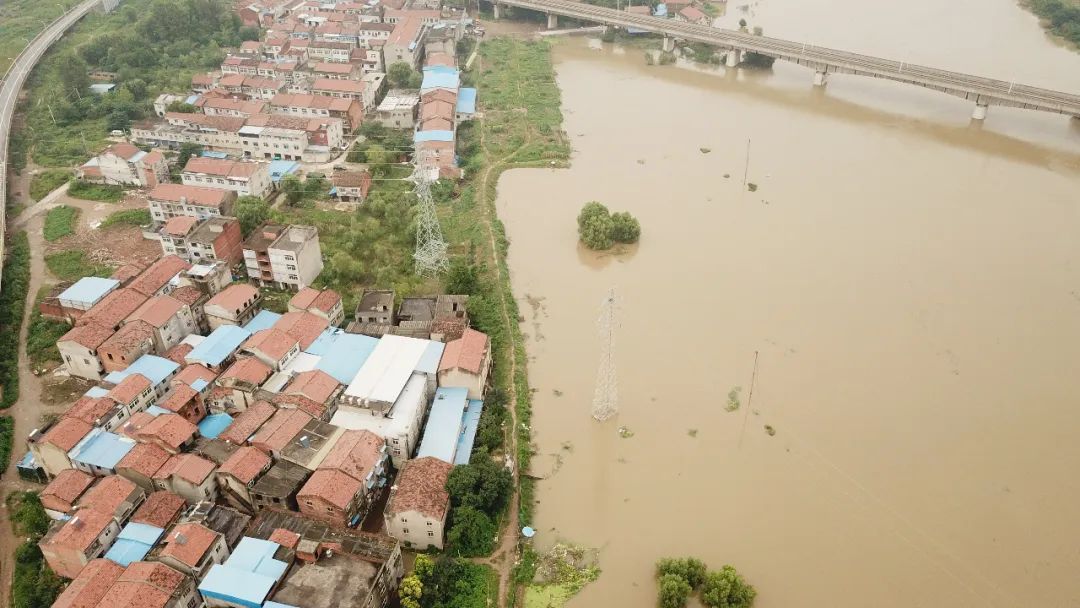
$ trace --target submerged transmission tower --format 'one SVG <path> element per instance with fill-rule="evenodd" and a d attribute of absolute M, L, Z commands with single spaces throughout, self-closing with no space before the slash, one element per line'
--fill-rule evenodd
<path fill-rule="evenodd" d="M 418 219 L 414 257 L 416 273 L 424 277 L 434 277 L 448 268 L 447 245 L 444 240 L 431 191 L 431 183 L 426 172 L 418 165 L 410 178 L 415 184 L 414 191 L 417 197 Z"/>
<path fill-rule="evenodd" d="M 617 404 L 618 396 L 616 367 L 614 353 L 616 300 L 615 289 L 611 288 L 601 306 L 601 312 L 598 322 L 598 328 L 601 341 L 601 353 L 594 398 L 592 416 L 599 421 L 604 421 L 617 414 Z"/>

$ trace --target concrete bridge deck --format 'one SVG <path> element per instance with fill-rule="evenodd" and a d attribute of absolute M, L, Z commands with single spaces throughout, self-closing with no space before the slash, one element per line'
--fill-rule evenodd
<path fill-rule="evenodd" d="M 524 8 L 549 14 L 549 27 L 561 16 L 621 27 L 631 27 L 664 35 L 667 49 L 670 37 L 707 44 L 728 50 L 727 64 L 730 68 L 738 63 L 743 53 L 752 52 L 809 67 L 815 71 L 814 84 L 824 86 L 827 73 L 853 74 L 896 81 L 938 91 L 972 101 L 976 104 L 973 117 L 977 119 L 985 118 L 988 105 L 999 105 L 1067 115 L 1080 119 L 1080 95 L 1065 93 L 1012 82 L 993 79 L 790 41 L 668 19 L 634 14 L 567 0 L 497 0 L 496 8 L 502 5 Z"/>

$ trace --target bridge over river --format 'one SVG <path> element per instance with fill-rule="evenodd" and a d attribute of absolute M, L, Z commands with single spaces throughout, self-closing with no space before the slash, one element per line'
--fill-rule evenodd
<path fill-rule="evenodd" d="M 549 29 L 556 27 L 558 16 L 625 28 L 631 27 L 664 35 L 664 50 L 672 51 L 675 39 L 704 43 L 726 50 L 726 65 L 733 68 L 750 52 L 806 66 L 814 70 L 814 85 L 824 86 L 829 73 L 851 74 L 886 79 L 935 90 L 974 102 L 973 119 L 985 119 L 989 105 L 1013 107 L 1067 115 L 1080 119 L 1080 95 L 1044 89 L 1019 83 L 993 79 L 801 43 L 668 19 L 637 14 L 565 0 L 497 0 L 494 6 L 497 19 L 502 6 L 518 7 L 547 13 Z"/>

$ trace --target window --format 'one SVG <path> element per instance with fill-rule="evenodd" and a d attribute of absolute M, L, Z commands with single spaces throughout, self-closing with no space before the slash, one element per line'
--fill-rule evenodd
<path fill-rule="evenodd" d="M 408 534 L 409 532 L 410 531 L 406 528 L 404 528 L 403 531 L 404 534 Z"/>
<path fill-rule="evenodd" d="M 426 525 L 430 527 L 434 524 L 430 521 L 429 520 L 426 524 Z"/>
<path fill-rule="evenodd" d="M 403 523 L 407 523 L 407 518 L 403 517 L 401 519 L 402 524 Z"/>
<path fill-rule="evenodd" d="M 429 530 L 427 533 L 429 537 L 433 537 L 434 536 L 434 532 Z"/>

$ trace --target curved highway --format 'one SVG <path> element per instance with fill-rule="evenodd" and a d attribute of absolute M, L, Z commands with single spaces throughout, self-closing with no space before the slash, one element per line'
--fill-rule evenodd
<path fill-rule="evenodd" d="M 979 106 L 998 105 L 1023 108 L 1068 115 L 1080 118 L 1080 95 L 1073 94 L 854 53 L 779 39 L 753 35 L 743 32 L 636 14 L 565 0 L 497 0 L 498 4 L 518 7 L 611 25 L 636 28 L 737 51 L 748 51 L 808 66 L 822 73 L 847 73 L 887 79 L 932 89 L 973 101 Z"/>
<path fill-rule="evenodd" d="M 86 0 L 67 11 L 31 40 L 27 47 L 16 57 L 4 77 L 0 89 L 0 201 L 6 201 L 7 191 L 7 172 L 8 146 L 11 123 L 18 97 L 28 75 L 50 46 L 54 43 L 76 22 L 97 6 L 101 5 L 101 0 Z M 0 214 L 0 262 L 3 254 L 3 235 L 6 228 L 5 220 Z"/>

